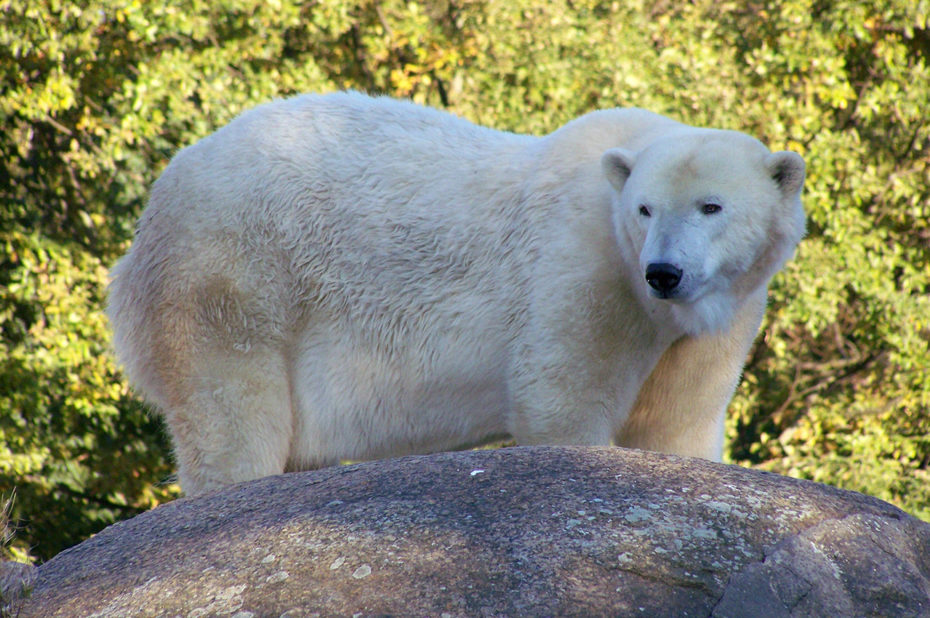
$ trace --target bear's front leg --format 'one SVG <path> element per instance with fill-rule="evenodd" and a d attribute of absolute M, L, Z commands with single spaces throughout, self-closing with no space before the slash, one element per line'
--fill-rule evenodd
<path fill-rule="evenodd" d="M 728 406 L 740 378 L 746 357 L 758 331 L 766 304 L 766 289 L 746 300 L 736 313 L 733 325 L 726 332 L 695 337 L 686 335 L 674 343 L 662 356 L 641 389 L 629 418 L 616 436 L 616 445 L 720 461 L 722 456 L 725 417 Z"/>
<path fill-rule="evenodd" d="M 519 445 L 575 445 L 598 446 L 611 444 L 611 402 L 608 396 L 597 398 L 598 393 L 592 388 L 573 388 L 565 384 L 564 377 L 551 375 L 526 378 L 514 399 L 514 405 L 508 424 L 508 432 Z"/>
<path fill-rule="evenodd" d="M 622 346 L 618 343 L 616 333 L 606 332 L 596 322 L 580 319 L 591 312 L 551 312 L 536 316 L 515 355 L 508 386 L 512 397 L 513 409 L 508 419 L 508 430 L 518 444 L 610 445 L 615 429 L 631 408 L 638 389 L 622 388 L 620 381 L 636 382 L 638 372 L 633 369 L 624 376 L 618 369 L 622 363 Z"/>

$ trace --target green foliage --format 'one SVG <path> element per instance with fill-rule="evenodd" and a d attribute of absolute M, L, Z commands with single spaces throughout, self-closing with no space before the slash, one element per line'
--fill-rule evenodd
<path fill-rule="evenodd" d="M 766 80 L 753 86 L 754 97 L 766 97 L 773 83 L 788 83 L 798 116 L 785 119 L 787 141 L 804 154 L 809 165 L 805 200 L 811 234 L 773 292 L 773 307 L 735 406 L 731 453 L 736 461 L 862 491 L 893 502 L 926 519 L 930 519 L 930 378 L 930 124 L 925 110 L 930 109 L 930 72 L 927 65 L 930 39 L 926 26 L 927 4 L 885 2 L 878 5 L 840 2 L 795 10 L 787 3 L 768 16 L 764 30 L 741 28 L 759 37 L 753 46 L 764 49 L 772 31 L 777 35 L 765 56 Z M 777 97 L 771 97 L 772 113 L 779 112 Z"/>
<path fill-rule="evenodd" d="M 505 130 L 544 133 L 593 108 L 637 105 L 695 124 L 738 129 L 758 136 L 775 148 L 792 148 L 808 161 L 807 206 L 810 232 L 796 259 L 775 281 L 770 312 L 731 411 L 728 448 L 731 460 L 872 493 L 930 520 L 930 223 L 930 147 L 927 0 L 776 0 L 768 3 L 563 0 L 538 4 L 529 0 L 353 1 L 182 0 L 170 3 L 123 1 L 0 0 L 0 309 L 0 493 L 18 492 L 12 512 L 21 530 L 6 553 L 28 551 L 44 559 L 111 522 L 175 497 L 165 436 L 129 391 L 110 357 L 102 309 L 107 267 L 126 249 L 148 186 L 173 154 L 256 103 L 302 91 L 353 88 L 413 98 Z"/>

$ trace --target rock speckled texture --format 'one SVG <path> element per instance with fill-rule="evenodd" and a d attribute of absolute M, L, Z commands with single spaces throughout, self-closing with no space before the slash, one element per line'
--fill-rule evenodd
<path fill-rule="evenodd" d="M 930 616 L 930 526 L 877 499 L 813 483 L 705 461 L 613 448 L 534 447 L 410 457 L 261 479 L 193 499 L 180 500 L 111 527 L 41 566 L 33 592 L 19 616 L 228 616 L 395 615 L 468 616 L 558 615 L 681 616 Z"/>

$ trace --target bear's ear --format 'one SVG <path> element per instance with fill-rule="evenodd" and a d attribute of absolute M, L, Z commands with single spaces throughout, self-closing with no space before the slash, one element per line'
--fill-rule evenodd
<path fill-rule="evenodd" d="M 634 164 L 636 156 L 633 152 L 620 148 L 613 148 L 605 152 L 602 157 L 601 162 L 603 170 L 608 180 L 618 192 L 622 191 L 623 186 L 630 175 Z"/>
<path fill-rule="evenodd" d="M 805 178 L 805 163 L 802 157 L 796 153 L 788 151 L 780 151 L 768 155 L 765 163 L 771 177 L 776 183 L 784 195 L 790 197 L 796 196 L 801 191 Z"/>

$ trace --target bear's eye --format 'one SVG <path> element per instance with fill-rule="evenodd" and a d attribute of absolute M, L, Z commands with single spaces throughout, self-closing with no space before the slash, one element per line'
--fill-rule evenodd
<path fill-rule="evenodd" d="M 649 208 L 645 205 L 640 205 L 639 208 L 639 214 L 645 217 L 650 217 L 651 215 Z"/>
<path fill-rule="evenodd" d="M 703 205 L 701 210 L 703 214 L 710 215 L 718 213 L 722 211 L 722 207 L 718 204 L 714 203 L 708 203 Z"/>

